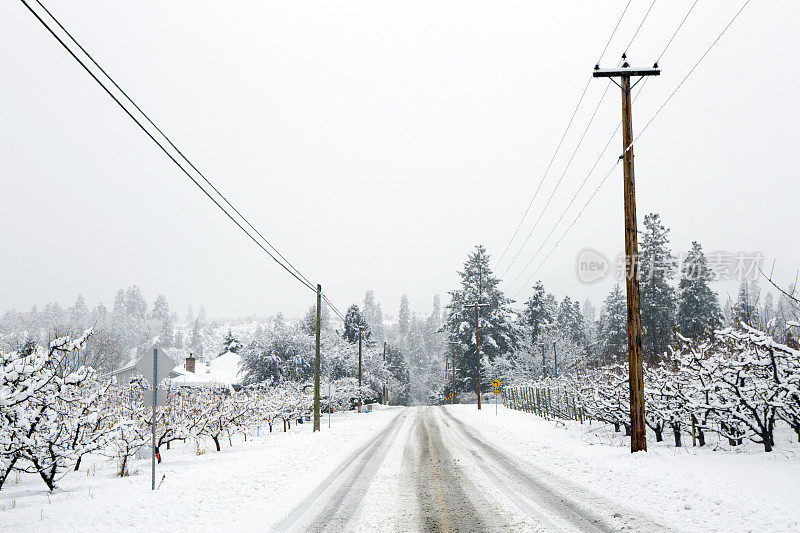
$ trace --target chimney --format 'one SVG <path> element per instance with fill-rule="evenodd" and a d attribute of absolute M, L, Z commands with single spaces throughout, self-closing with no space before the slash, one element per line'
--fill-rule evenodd
<path fill-rule="evenodd" d="M 191 352 L 188 357 L 185 360 L 185 368 L 188 372 L 195 373 L 195 359 L 192 355 Z"/>

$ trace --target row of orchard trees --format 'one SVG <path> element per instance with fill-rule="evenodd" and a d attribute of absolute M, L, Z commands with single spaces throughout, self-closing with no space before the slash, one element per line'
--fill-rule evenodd
<path fill-rule="evenodd" d="M 482 304 L 479 318 L 482 391 L 487 391 L 492 378 L 500 378 L 505 384 L 515 384 L 627 360 L 627 308 L 624 287 L 616 282 L 598 311 L 587 299 L 583 304 L 567 295 L 560 300 L 539 281 L 534 284 L 531 295 L 522 304 L 522 309 L 512 309 L 513 300 L 501 289 L 501 280 L 491 269 L 489 255 L 483 246 L 476 246 L 459 272 L 462 284 L 450 293 L 441 330 L 446 340 L 456 343 L 456 395 L 463 400 L 473 399 L 476 388 L 476 329 L 473 302 Z M 756 280 L 760 260 L 757 254 L 706 253 L 696 241 L 679 261 L 670 248 L 669 231 L 658 215 L 650 213 L 645 217 L 640 235 L 640 280 L 643 353 L 645 361 L 652 365 L 672 361 L 671 349 L 683 335 L 700 343 L 714 341 L 715 330 L 742 325 L 766 332 L 777 342 L 796 349 L 798 345 L 793 323 L 800 322 L 800 311 L 794 298 L 795 286 L 786 291 L 777 288 L 778 299 L 770 292 L 760 290 Z M 722 305 L 711 285 L 714 280 L 740 279 L 738 296 Z M 514 266 L 501 263 L 493 265 L 515 275 Z M 452 387 L 449 380 L 445 382 L 445 395 L 449 395 Z M 624 264 L 619 264 L 619 274 L 624 276 Z M 516 288 L 516 276 L 507 287 Z"/>
<path fill-rule="evenodd" d="M 138 377 L 129 383 L 114 383 L 83 364 L 83 353 L 93 334 L 91 328 L 76 338 L 62 337 L 45 346 L 29 345 L 17 350 L 0 353 L 0 490 L 13 472 L 37 473 L 51 490 L 65 473 L 79 467 L 82 459 L 87 453 L 98 453 L 118 461 L 118 475 L 127 475 L 130 458 L 150 443 L 152 410 L 144 404 L 144 396 L 149 386 L 144 378 Z M 157 446 L 162 447 L 177 439 L 194 441 L 200 451 L 202 441 L 212 441 L 218 451 L 222 440 L 232 443 L 233 434 L 252 435 L 263 427 L 272 431 L 275 422 L 282 422 L 285 431 L 293 419 L 302 421 L 312 409 L 312 385 L 307 381 L 286 379 L 276 383 L 270 378 L 236 390 L 225 387 L 184 388 L 166 387 L 166 405 L 157 410 Z M 358 389 L 353 377 L 336 379 L 334 397 L 323 399 L 323 408 L 337 410 L 350 408 L 354 398 L 374 399 L 374 389 L 368 386 Z"/>
<path fill-rule="evenodd" d="M 761 331 L 742 325 L 740 329 L 728 328 L 717 331 L 714 342 L 695 343 L 682 337 L 679 348 L 672 351 L 674 355 L 670 363 L 645 364 L 644 373 L 647 426 L 654 432 L 657 441 L 662 441 L 664 431 L 672 431 L 676 446 L 680 446 L 682 432 L 693 431 L 702 447 L 707 432 L 717 433 L 735 447 L 747 439 L 760 444 L 769 452 L 775 446 L 775 426 L 782 423 L 793 429 L 800 442 L 800 351 L 778 342 Z M 579 373 L 575 373 L 538 383 L 538 387 L 554 387 L 566 390 L 589 417 L 612 424 L 618 429 L 622 425 L 629 435 L 630 407 L 627 366 L 620 364 L 611 364 Z"/>

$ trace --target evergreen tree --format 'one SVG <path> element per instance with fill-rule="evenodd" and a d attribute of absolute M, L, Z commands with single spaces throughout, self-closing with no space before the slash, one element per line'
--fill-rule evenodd
<path fill-rule="evenodd" d="M 162 327 L 159 334 L 159 344 L 163 347 L 171 347 L 176 344 L 175 340 L 174 331 L 174 325 L 173 320 L 171 315 L 167 315 L 164 319 L 162 323 Z"/>
<path fill-rule="evenodd" d="M 429 388 L 428 377 L 428 368 L 429 360 L 424 337 L 419 323 L 415 319 L 410 326 L 406 342 L 408 359 L 411 376 L 411 391 L 415 404 L 426 404 L 427 402 Z"/>
<path fill-rule="evenodd" d="M 441 346 L 440 330 L 442 329 L 442 310 L 438 293 L 433 299 L 432 312 L 426 321 L 424 330 L 425 342 L 427 348 L 428 354 L 432 355 L 440 352 Z"/>
<path fill-rule="evenodd" d="M 358 342 L 359 336 L 361 330 L 362 342 L 370 339 L 371 331 L 367 322 L 360 310 L 357 304 L 352 304 L 348 309 L 345 316 L 343 337 L 350 343 L 354 343 Z"/>
<path fill-rule="evenodd" d="M 477 302 L 489 305 L 479 309 L 480 325 L 481 358 L 490 364 L 497 356 L 512 352 L 517 346 L 516 332 L 513 323 L 513 313 L 510 308 L 511 301 L 499 288 L 499 279 L 494 277 L 489 266 L 489 256 L 482 245 L 478 245 L 465 262 L 463 270 L 458 274 L 461 278 L 461 288 L 449 292 L 451 300 L 447 308 L 447 317 L 445 328 L 450 338 L 459 342 L 464 348 L 460 351 L 460 359 L 457 363 L 457 391 L 475 391 L 477 378 L 475 328 L 475 307 L 462 307 Z M 482 380 L 481 389 L 485 391 L 492 378 L 484 372 L 481 376 Z"/>
<path fill-rule="evenodd" d="M 398 322 L 399 332 L 402 337 L 406 336 L 409 330 L 410 324 L 410 310 L 409 303 L 407 295 L 403 294 L 401 298 L 400 308 L 398 316 Z"/>
<path fill-rule="evenodd" d="M 147 314 L 147 303 L 138 286 L 133 285 L 129 287 L 125 293 L 125 314 L 131 319 L 137 321 L 145 321 Z"/>
<path fill-rule="evenodd" d="M 89 309 L 83 296 L 79 295 L 77 298 L 75 303 L 71 309 L 71 314 L 70 321 L 72 326 L 79 329 L 85 328 L 89 319 Z"/>
<path fill-rule="evenodd" d="M 194 357 L 198 360 L 202 360 L 204 354 L 203 331 L 202 324 L 200 318 L 196 318 L 193 324 L 192 333 L 189 343 L 189 348 Z"/>
<path fill-rule="evenodd" d="M 317 315 L 316 305 L 311 305 L 302 319 L 301 326 L 302 331 L 311 336 L 316 336 L 316 313 Z M 320 312 L 320 327 L 321 333 L 328 330 L 330 318 L 330 311 L 327 305 L 323 302 Z"/>
<path fill-rule="evenodd" d="M 238 353 L 241 348 L 241 344 L 233 335 L 231 329 L 229 330 L 224 339 L 223 338 L 222 350 L 219 355 L 229 352 Z"/>
<path fill-rule="evenodd" d="M 645 216 L 640 255 L 640 280 L 641 314 L 643 349 L 645 358 L 651 362 L 657 361 L 660 356 L 666 352 L 672 341 L 676 305 L 675 290 L 669 283 L 674 276 L 676 262 L 669 248 L 669 231 L 661 222 L 659 215 L 651 213 Z"/>
<path fill-rule="evenodd" d="M 98 326 L 105 326 L 108 320 L 108 311 L 104 304 L 101 303 L 96 306 L 92 312 L 92 319 L 94 323 Z"/>
<path fill-rule="evenodd" d="M 125 294 L 124 290 L 120 289 L 116 294 L 113 305 L 112 310 L 112 319 L 116 321 L 120 320 L 125 314 Z"/>
<path fill-rule="evenodd" d="M 738 328 L 743 323 L 752 327 L 757 327 L 760 316 L 759 317 L 758 303 L 760 295 L 760 291 L 756 282 L 754 281 L 750 283 L 744 278 L 740 283 L 736 302 L 732 310 L 732 325 Z"/>
<path fill-rule="evenodd" d="M 530 337 L 531 345 L 534 346 L 539 342 L 539 337 L 543 332 L 545 327 L 553 321 L 551 305 L 547 300 L 547 294 L 540 279 L 533 287 L 533 293 L 530 298 L 526 301 L 523 313 L 524 321 L 530 332 Z"/>
<path fill-rule="evenodd" d="M 678 288 L 678 307 L 677 314 L 678 330 L 683 336 L 700 341 L 711 339 L 715 330 L 721 326 L 722 320 L 722 315 L 717 295 L 710 287 L 709 283 L 713 278 L 713 273 L 708 266 L 701 245 L 694 241 L 681 268 L 681 277 Z"/>
<path fill-rule="evenodd" d="M 583 318 L 584 328 L 584 334 L 587 345 L 591 345 L 595 343 L 596 339 L 596 331 L 595 327 L 596 323 L 597 310 L 590 300 L 586 299 L 582 306 L 581 313 Z"/>
<path fill-rule="evenodd" d="M 384 339 L 383 328 L 383 320 L 381 307 L 377 302 L 374 295 L 374 291 L 368 290 L 365 295 L 364 302 L 363 314 L 368 324 L 373 335 L 377 339 Z"/>
<path fill-rule="evenodd" d="M 400 346 L 388 344 L 386 354 L 386 366 L 390 374 L 389 395 L 389 400 L 392 405 L 407 405 L 409 401 L 410 383 L 410 375 L 406 359 Z"/>
<path fill-rule="evenodd" d="M 169 315 L 169 306 L 165 296 L 159 295 L 154 302 L 152 310 L 150 314 L 150 318 L 156 320 L 162 321 L 166 319 Z"/>
<path fill-rule="evenodd" d="M 616 283 L 605 299 L 598 327 L 602 346 L 602 350 L 606 358 L 615 362 L 623 360 L 627 352 L 628 343 L 627 324 L 627 302 L 619 283 Z"/>

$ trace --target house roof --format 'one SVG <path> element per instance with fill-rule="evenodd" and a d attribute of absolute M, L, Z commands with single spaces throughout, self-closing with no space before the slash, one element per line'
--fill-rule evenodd
<path fill-rule="evenodd" d="M 237 354 L 233 352 L 226 352 L 205 364 L 201 363 L 197 365 L 194 373 L 189 372 L 182 368 L 176 369 L 181 375 L 170 380 L 173 385 L 180 386 L 194 386 L 198 387 L 207 386 L 223 386 L 228 387 L 241 384 L 243 378 L 240 374 L 240 367 L 241 357 Z"/>

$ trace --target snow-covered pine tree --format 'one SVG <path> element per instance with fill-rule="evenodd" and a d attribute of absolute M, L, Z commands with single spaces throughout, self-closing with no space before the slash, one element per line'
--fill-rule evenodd
<path fill-rule="evenodd" d="M 722 314 L 717 295 L 710 287 L 709 283 L 713 278 L 713 274 L 708 266 L 701 245 L 694 241 L 681 267 L 681 277 L 678 288 L 678 304 L 677 317 L 678 329 L 681 335 L 701 342 L 712 338 L 714 331 L 722 325 Z"/>
<path fill-rule="evenodd" d="M 88 326 L 89 314 L 88 308 L 86 301 L 82 295 L 79 295 L 70 311 L 70 322 L 72 327 L 76 329 L 83 329 Z"/>
<path fill-rule="evenodd" d="M 230 327 L 223 340 L 222 346 L 222 350 L 219 355 L 229 352 L 238 353 L 242 346 L 240 342 L 236 339 L 232 333 Z"/>
<path fill-rule="evenodd" d="M 388 385 L 388 390 L 389 402 L 393 405 L 407 405 L 409 401 L 410 385 L 410 375 L 406 359 L 400 347 L 396 345 L 388 344 L 386 354 L 386 367 L 390 374 Z"/>
<path fill-rule="evenodd" d="M 743 322 L 746 326 L 754 327 L 758 326 L 760 315 L 758 307 L 758 302 L 760 298 L 760 289 L 755 281 L 749 282 L 745 279 L 741 279 L 736 301 L 732 310 L 732 326 L 740 329 Z"/>
<path fill-rule="evenodd" d="M 410 308 L 408 299 L 407 295 L 403 294 L 401 298 L 400 307 L 398 315 L 398 323 L 399 333 L 401 337 L 406 336 L 409 330 L 410 324 Z"/>
<path fill-rule="evenodd" d="M 368 290 L 365 295 L 364 300 L 363 315 L 371 330 L 373 338 L 380 340 L 384 339 L 382 310 L 381 309 L 375 298 L 374 291 Z"/>
<path fill-rule="evenodd" d="M 499 355 L 512 352 L 518 344 L 513 312 L 510 308 L 511 301 L 499 288 L 500 280 L 493 275 L 489 265 L 489 256 L 483 245 L 477 245 L 466 261 L 462 270 L 459 274 L 461 278 L 461 288 L 449 292 L 451 300 L 447 307 L 445 329 L 451 339 L 458 341 L 465 348 L 457 351 L 457 392 L 472 392 L 476 390 L 477 373 L 474 307 L 463 308 L 464 304 L 483 303 L 489 306 L 480 308 L 480 325 L 481 359 L 490 362 Z M 487 390 L 492 377 L 482 373 L 481 390 Z"/>
<path fill-rule="evenodd" d="M 154 302 L 153 307 L 150 314 L 150 318 L 156 320 L 162 321 L 166 319 L 170 314 L 169 307 L 168 303 L 164 295 L 159 295 Z"/>
<path fill-rule="evenodd" d="M 343 337 L 351 343 L 356 343 L 359 338 L 359 331 L 360 329 L 363 342 L 371 338 L 371 331 L 369 325 L 360 310 L 357 304 L 352 304 L 348 309 L 345 315 Z"/>
<path fill-rule="evenodd" d="M 545 327 L 553 321 L 552 311 L 550 306 L 547 301 L 547 295 L 540 279 L 533 287 L 533 293 L 529 299 L 525 302 L 525 307 L 523 312 L 524 322 L 529 329 L 529 333 L 531 345 L 535 346 Z"/>
<path fill-rule="evenodd" d="M 175 329 L 173 320 L 172 316 L 168 314 L 163 320 L 162 327 L 159 334 L 159 344 L 164 347 L 172 347 L 175 343 Z"/>
<path fill-rule="evenodd" d="M 418 319 L 412 321 L 408 334 L 406 343 L 408 350 L 407 354 L 410 372 L 412 397 L 415 404 L 426 404 L 429 390 L 429 377 L 428 373 L 429 359 L 421 324 Z"/>
<path fill-rule="evenodd" d="M 602 352 L 605 359 L 614 362 L 622 361 L 627 353 L 627 306 L 626 297 L 622 292 L 620 284 L 616 283 L 605 299 L 598 327 L 598 335 Z"/>
<path fill-rule="evenodd" d="M 643 355 L 649 362 L 656 362 L 667 350 L 672 341 L 676 305 L 675 290 L 669 283 L 674 276 L 676 261 L 669 248 L 669 229 L 663 226 L 659 215 L 652 213 L 645 216 L 640 249 L 640 284 Z"/>

